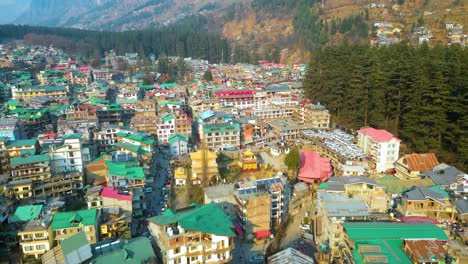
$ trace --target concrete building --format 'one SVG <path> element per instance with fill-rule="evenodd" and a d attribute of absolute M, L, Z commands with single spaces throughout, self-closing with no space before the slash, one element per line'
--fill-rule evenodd
<path fill-rule="evenodd" d="M 311 126 L 311 128 L 318 129 L 328 129 L 330 126 L 330 119 L 331 115 L 330 115 L 328 110 L 322 105 L 318 104 L 314 104 L 310 103 L 305 103 L 301 104 L 296 108 L 294 108 L 294 112 L 293 116 L 297 118 L 300 123 L 307 124 Z"/>
<path fill-rule="evenodd" d="M 158 121 L 157 128 L 157 132 L 158 140 L 161 142 L 166 143 L 169 141 L 169 137 L 175 134 L 175 124 L 176 126 L 175 120 L 176 122 L 174 115 L 170 113 L 165 113 L 161 115 L 160 114 Z"/>
<path fill-rule="evenodd" d="M 219 177 L 218 165 L 216 161 L 217 157 L 216 153 L 206 149 L 204 150 L 199 150 L 190 154 L 191 164 L 191 172 L 190 179 L 193 183 L 197 183 L 199 184 L 203 181 L 210 181 Z"/>
<path fill-rule="evenodd" d="M 140 132 L 144 132 L 148 133 L 157 134 L 157 129 L 158 117 L 156 111 L 156 102 L 152 100 L 145 99 L 143 100 L 138 100 L 135 111 L 135 115 L 132 120 L 130 126 L 134 129 Z"/>
<path fill-rule="evenodd" d="M 188 136 L 187 136 L 183 134 L 173 134 L 168 138 L 168 142 L 170 145 L 172 154 L 178 156 L 183 156 L 187 155 L 189 151 L 188 148 Z"/>
<path fill-rule="evenodd" d="M 54 214 L 52 224 L 51 226 L 54 233 L 55 240 L 60 244 L 63 240 L 72 236 L 80 232 L 84 232 L 89 243 L 93 244 L 97 242 L 99 238 L 99 228 L 98 224 L 99 222 L 98 217 L 99 219 L 98 211 L 95 209 L 89 209 L 87 210 L 83 210 L 71 212 L 58 212 Z"/>
<path fill-rule="evenodd" d="M 314 231 L 316 244 L 328 250 L 330 259 L 340 256 L 340 249 L 339 245 L 344 243 L 345 238 L 342 224 L 350 220 L 366 220 L 369 216 L 369 209 L 365 202 L 361 199 L 351 198 L 343 194 L 330 194 L 320 190 L 317 194 L 316 214 L 316 218 L 314 222 Z"/>
<path fill-rule="evenodd" d="M 216 204 L 212 203 L 204 205 L 193 205 L 189 207 L 174 211 L 171 208 L 160 216 L 156 216 L 148 219 L 149 224 L 148 228 L 155 240 L 159 249 L 163 263 L 171 264 L 202 263 L 229 263 L 232 259 L 231 251 L 234 247 L 234 243 L 233 238 L 235 235 L 231 228 L 233 228 L 231 221 Z"/>
<path fill-rule="evenodd" d="M 203 126 L 201 138 L 205 143 L 208 148 L 216 150 L 220 150 L 231 149 L 240 147 L 240 125 L 236 123 L 216 123 L 212 124 L 203 124 Z"/>
<path fill-rule="evenodd" d="M 20 237 L 20 243 L 23 255 L 28 256 L 33 256 L 38 259 L 43 254 L 51 249 L 54 243 L 54 239 L 52 231 L 50 226 L 52 219 L 51 215 L 46 217 L 37 219 L 33 219 L 26 222 L 18 232 L 18 236 Z"/>
<path fill-rule="evenodd" d="M 376 172 L 384 172 L 390 169 L 394 169 L 394 162 L 399 158 L 399 152 L 400 140 L 385 130 L 379 129 L 369 128 L 371 127 L 358 130 L 358 141 L 357 146 L 363 150 L 367 154 L 372 158 L 375 164 L 375 168 Z"/>
<path fill-rule="evenodd" d="M 451 203 L 449 194 L 439 186 L 437 184 L 436 186 L 428 187 L 419 186 L 405 193 L 403 199 L 404 204 L 399 206 L 402 212 L 406 216 L 421 216 L 428 217 L 437 221 L 452 220 L 456 218 L 457 214 L 456 207 Z"/>

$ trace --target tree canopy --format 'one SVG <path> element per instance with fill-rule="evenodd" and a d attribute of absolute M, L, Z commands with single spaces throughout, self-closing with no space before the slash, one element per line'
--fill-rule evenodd
<path fill-rule="evenodd" d="M 286 156 L 284 160 L 285 165 L 288 167 L 288 170 L 291 170 L 295 172 L 300 168 L 301 164 L 300 152 L 298 148 L 295 146 L 293 147 L 292 147 L 290 151 Z"/>
<path fill-rule="evenodd" d="M 453 163 L 466 171 L 466 160 L 468 160 L 468 117 L 467 113 L 468 87 L 468 50 L 457 46 L 415 47 L 405 44 L 400 44 L 387 47 L 373 48 L 366 46 L 348 46 L 328 47 L 314 51 L 304 82 L 304 87 L 307 98 L 317 100 L 326 105 L 332 114 L 335 122 L 355 129 L 365 126 L 370 126 L 387 129 L 405 141 L 412 152 L 436 152 L 442 161 Z"/>

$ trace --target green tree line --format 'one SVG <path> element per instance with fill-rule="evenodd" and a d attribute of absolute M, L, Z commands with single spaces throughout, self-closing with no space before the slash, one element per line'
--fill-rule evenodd
<path fill-rule="evenodd" d="M 312 56 L 304 82 L 305 93 L 308 98 L 325 104 L 332 114 L 335 122 L 356 129 L 367 126 L 387 129 L 403 140 L 412 152 L 436 152 L 441 160 L 457 165 L 466 171 L 468 156 L 468 117 L 467 113 L 468 89 L 468 50 L 457 46 L 414 47 L 406 44 L 399 44 L 386 47 L 374 48 L 367 46 L 348 46 L 326 47 L 315 51 Z"/>
<path fill-rule="evenodd" d="M 137 52 L 142 56 L 152 53 L 158 56 L 178 56 L 199 58 L 206 59 L 213 62 L 228 62 L 230 57 L 231 51 L 228 41 L 214 34 L 171 28 L 157 30 L 153 29 L 118 32 L 111 32 L 84 30 L 77 29 L 8 25 L 0 25 L 0 41 L 16 39 L 23 39 L 27 36 L 31 44 L 52 44 L 69 52 L 74 53 L 78 53 L 84 56 L 89 57 L 104 54 L 105 51 L 113 49 L 118 53 L 133 52 Z"/>

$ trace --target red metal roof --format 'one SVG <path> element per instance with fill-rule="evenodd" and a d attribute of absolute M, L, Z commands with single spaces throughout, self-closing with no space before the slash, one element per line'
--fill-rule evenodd
<path fill-rule="evenodd" d="M 271 234 L 270 230 L 262 230 L 264 231 L 260 231 L 253 233 L 255 234 L 255 238 L 258 239 L 264 238 L 270 236 Z"/>
<path fill-rule="evenodd" d="M 373 141 L 381 143 L 383 142 L 387 142 L 393 139 L 400 141 L 398 138 L 394 137 L 394 135 L 387 131 L 383 129 L 377 129 L 369 127 L 370 128 L 365 128 L 358 130 L 358 133 L 360 133 L 368 136 L 372 138 Z"/>
<path fill-rule="evenodd" d="M 319 153 L 311 151 L 301 153 L 301 157 L 302 163 L 298 176 L 299 180 L 309 183 L 313 183 L 315 179 L 316 180 L 320 180 L 322 182 L 326 181 L 328 178 L 332 176 L 332 169 L 330 159 L 320 157 Z"/>
<path fill-rule="evenodd" d="M 132 201 L 132 195 L 127 195 L 119 194 L 117 190 L 109 187 L 103 187 L 103 189 L 101 193 L 101 197 L 114 198 L 112 199 L 123 200 Z"/>
<path fill-rule="evenodd" d="M 429 170 L 433 168 L 438 165 L 439 165 L 439 162 L 435 154 L 436 153 L 429 153 L 419 154 L 416 153 L 412 154 L 408 154 L 403 157 L 406 161 L 410 170 L 413 171 L 422 171 Z"/>
<path fill-rule="evenodd" d="M 225 90 L 223 91 L 217 91 L 216 94 L 219 100 L 220 99 L 224 99 L 241 98 L 251 98 L 255 95 L 254 94 L 252 90 Z"/>

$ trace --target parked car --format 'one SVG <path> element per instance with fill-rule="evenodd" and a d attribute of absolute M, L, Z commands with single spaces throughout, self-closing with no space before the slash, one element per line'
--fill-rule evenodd
<path fill-rule="evenodd" d="M 310 225 L 308 224 L 301 224 L 300 227 L 300 229 L 306 230 L 310 230 Z"/>
<path fill-rule="evenodd" d="M 251 256 L 249 259 L 249 263 L 264 263 L 264 256 L 259 254 L 257 255 Z"/>
<path fill-rule="evenodd" d="M 145 193 L 151 193 L 153 191 L 152 187 L 145 187 L 144 190 Z"/>

